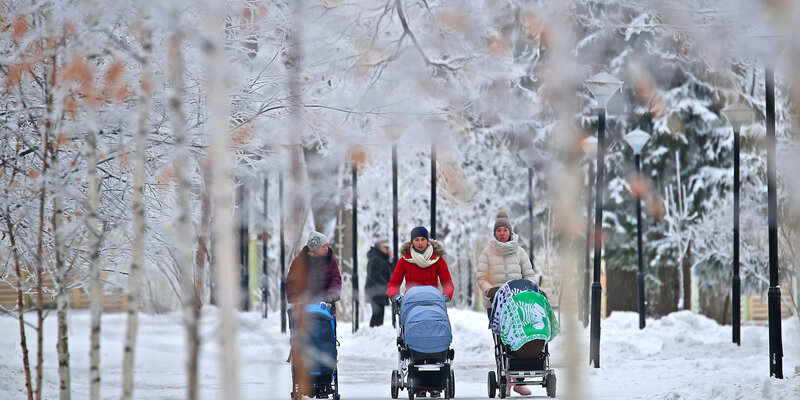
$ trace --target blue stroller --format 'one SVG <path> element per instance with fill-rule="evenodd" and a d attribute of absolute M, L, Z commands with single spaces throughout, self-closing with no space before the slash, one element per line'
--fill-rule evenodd
<path fill-rule="evenodd" d="M 337 400 L 341 397 L 338 392 L 338 378 L 337 357 L 336 318 L 334 306 L 324 302 L 305 306 L 301 315 L 293 315 L 292 307 L 287 311 L 289 318 L 290 330 L 292 385 L 291 399 L 295 400 L 303 396 L 314 397 L 320 399 L 333 395 L 333 399 Z M 302 320 L 302 329 L 298 328 Z"/>
<path fill-rule="evenodd" d="M 398 369 L 392 370 L 391 381 L 391 398 L 396 399 L 401 388 L 407 390 L 409 400 L 413 400 L 416 394 L 423 398 L 429 391 L 431 398 L 441 394 L 447 400 L 455 397 L 455 377 L 450 365 L 454 357 L 454 350 L 449 348 L 452 338 L 451 328 L 444 301 L 438 289 L 430 286 L 418 286 L 407 290 L 400 307 L 393 305 L 393 313 L 399 315 L 397 343 L 398 351 Z"/>

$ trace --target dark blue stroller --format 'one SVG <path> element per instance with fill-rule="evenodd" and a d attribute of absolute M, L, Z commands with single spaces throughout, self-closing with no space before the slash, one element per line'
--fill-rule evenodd
<path fill-rule="evenodd" d="M 393 306 L 393 313 L 399 314 L 397 345 L 399 354 L 398 359 L 398 369 L 392 371 L 391 384 L 391 397 L 396 400 L 400 389 L 406 389 L 410 400 L 414 399 L 416 394 L 423 398 L 429 391 L 432 397 L 442 394 L 446 400 L 455 397 L 455 378 L 451 366 L 455 351 L 449 348 L 452 338 L 451 328 L 442 294 L 438 289 L 430 286 L 418 286 L 407 290 L 400 307 Z"/>
<path fill-rule="evenodd" d="M 340 396 L 338 390 L 337 346 L 335 308 L 331 305 L 323 302 L 305 306 L 301 315 L 294 315 L 292 307 L 287 311 L 290 324 L 290 332 L 292 384 L 291 398 L 295 400 L 303 396 L 314 397 L 320 399 L 333 395 L 333 399 L 338 400 Z"/>

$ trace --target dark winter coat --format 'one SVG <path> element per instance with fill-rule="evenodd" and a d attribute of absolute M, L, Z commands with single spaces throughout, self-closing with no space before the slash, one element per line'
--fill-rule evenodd
<path fill-rule="evenodd" d="M 378 247 L 374 246 L 367 253 L 368 259 L 366 285 L 365 283 L 365 293 L 368 299 L 376 303 L 384 306 L 389 304 L 387 293 L 387 286 L 392 275 L 393 269 L 389 255 L 383 253 Z"/>
<path fill-rule="evenodd" d="M 399 288 L 405 278 L 406 290 L 412 287 L 424 285 L 430 286 L 438 288 L 441 282 L 443 294 L 451 298 L 453 297 L 454 289 L 451 276 L 447 265 L 443 257 L 446 254 L 442 244 L 435 240 L 429 240 L 429 245 L 433 247 L 433 255 L 430 260 L 436 259 L 436 262 L 427 267 L 421 267 L 411 262 L 412 258 L 411 253 L 411 243 L 410 241 L 403 244 L 400 249 L 400 253 L 404 256 L 399 259 L 396 265 L 391 279 L 388 286 L 387 293 L 390 298 L 399 293 Z"/>
<path fill-rule="evenodd" d="M 304 246 L 300 253 L 292 262 L 287 276 L 286 289 L 287 300 L 291 303 L 311 303 L 323 301 L 336 301 L 340 298 L 341 290 L 341 277 L 338 265 L 330 248 L 327 255 L 316 257 L 311 255 L 308 247 Z"/>

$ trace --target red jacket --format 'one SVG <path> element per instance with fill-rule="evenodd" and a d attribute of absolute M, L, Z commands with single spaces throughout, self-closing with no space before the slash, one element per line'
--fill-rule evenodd
<path fill-rule="evenodd" d="M 441 256 L 444 250 L 439 243 L 434 241 L 430 241 L 434 248 L 434 254 L 431 259 L 438 259 L 435 263 L 423 269 L 410 261 L 411 257 L 410 252 L 406 251 L 406 243 L 401 249 L 401 254 L 405 255 L 397 262 L 391 279 L 387 288 L 387 293 L 390 298 L 399 293 L 399 288 L 405 278 L 407 291 L 410 287 L 425 285 L 436 287 L 441 283 L 443 294 L 453 298 L 454 288 L 449 270 L 445 260 Z"/>

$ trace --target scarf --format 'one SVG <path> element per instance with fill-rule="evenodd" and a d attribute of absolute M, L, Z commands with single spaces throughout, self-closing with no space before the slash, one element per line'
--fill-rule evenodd
<path fill-rule="evenodd" d="M 519 246 L 517 234 L 512 234 L 508 242 L 501 242 L 493 236 L 490 241 L 490 245 L 492 249 L 496 254 L 501 255 L 505 255 L 514 254 Z"/>
<path fill-rule="evenodd" d="M 409 252 L 411 256 L 410 262 L 417 265 L 421 268 L 426 268 L 430 266 L 435 263 L 439 259 L 431 259 L 433 255 L 433 248 L 429 243 L 424 252 L 420 252 L 415 249 L 412 244 L 412 251 Z"/>

